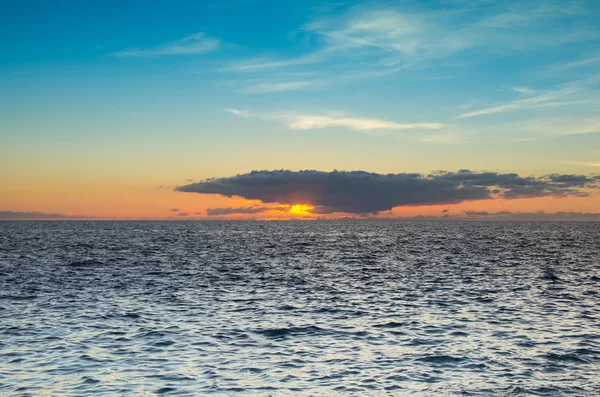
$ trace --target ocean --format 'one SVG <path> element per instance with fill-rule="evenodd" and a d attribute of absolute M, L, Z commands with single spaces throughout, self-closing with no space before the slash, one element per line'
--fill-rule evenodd
<path fill-rule="evenodd" d="M 0 222 L 0 396 L 325 396 L 600 396 L 600 222 L 420 222 L 348 220 L 342 221 L 226 222 L 213 221 L 129 222 Z"/>

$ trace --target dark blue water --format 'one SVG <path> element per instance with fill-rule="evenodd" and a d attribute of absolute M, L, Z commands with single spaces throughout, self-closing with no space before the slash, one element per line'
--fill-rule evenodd
<path fill-rule="evenodd" d="M 0 222 L 0 396 L 139 396 L 172 395 L 309 396 L 488 395 L 599 396 L 600 388 L 600 223 L 514 223 L 334 221 L 324 222 Z"/>

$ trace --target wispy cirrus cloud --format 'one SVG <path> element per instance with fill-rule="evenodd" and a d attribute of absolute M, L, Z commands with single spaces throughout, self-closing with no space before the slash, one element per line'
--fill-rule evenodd
<path fill-rule="evenodd" d="M 499 48 L 510 50 L 519 50 L 597 38 L 598 30 L 591 19 L 587 25 L 579 18 L 589 12 L 577 2 L 566 2 L 548 1 L 543 3 L 532 1 L 508 2 L 493 2 L 458 8 L 449 3 L 436 9 L 426 11 L 418 7 L 400 6 L 378 6 L 374 3 L 351 7 L 345 13 L 331 17 L 316 18 L 305 26 L 306 30 L 315 33 L 323 38 L 329 51 L 354 51 L 358 49 L 376 49 L 386 52 L 389 57 L 381 57 L 390 60 L 395 55 L 398 62 L 405 62 L 411 58 L 416 61 L 447 56 L 458 51 L 479 47 L 484 51 L 495 51 Z M 546 29 L 549 23 L 563 22 L 554 27 L 558 32 L 549 35 Z M 571 26 L 576 19 L 579 23 Z"/>
<path fill-rule="evenodd" d="M 245 110 L 238 109 L 234 108 L 226 108 L 225 111 L 235 115 L 239 117 L 248 117 L 249 115 L 249 111 Z"/>
<path fill-rule="evenodd" d="M 519 103 L 510 103 L 507 104 L 486 108 L 475 111 L 467 112 L 460 115 L 456 117 L 460 119 L 463 118 L 469 118 L 484 115 L 503 112 L 505 111 L 512 110 L 519 108 Z"/>
<path fill-rule="evenodd" d="M 334 71 L 332 74 L 328 72 L 328 66 L 320 68 L 318 72 L 286 72 L 270 73 L 267 78 L 251 79 L 243 82 L 245 86 L 244 92 L 253 94 L 292 91 L 322 90 L 326 88 L 341 87 L 351 83 L 368 80 L 374 78 L 387 76 L 406 68 L 406 64 L 392 68 L 381 67 L 346 70 L 342 67 L 340 71 Z M 430 78 L 421 78 L 422 81 L 427 80 L 434 80 L 449 79 L 453 76 L 435 76 Z"/>
<path fill-rule="evenodd" d="M 563 163 L 568 164 L 581 165 L 591 167 L 600 167 L 600 162 L 590 162 L 572 161 L 563 161 Z"/>
<path fill-rule="evenodd" d="M 303 130 L 309 130 L 329 128 L 333 127 L 346 128 L 363 132 L 402 130 L 419 130 L 421 129 L 432 130 L 444 128 L 446 125 L 442 123 L 403 123 L 381 119 L 352 117 L 336 115 L 311 115 L 287 113 L 278 114 L 274 113 L 268 114 L 257 114 L 253 116 L 263 119 L 267 119 L 283 121 L 290 129 Z M 241 117 L 246 117 L 252 115 L 247 111 L 243 111 L 236 109 L 224 109 L 227 111 Z"/>
<path fill-rule="evenodd" d="M 302 80 L 298 81 L 288 81 L 266 82 L 262 82 L 248 85 L 245 92 L 252 93 L 267 93 L 289 91 L 296 91 L 300 90 L 313 89 L 321 86 L 324 82 L 317 80 L 307 80 L 303 81 Z"/>
<path fill-rule="evenodd" d="M 462 119 L 522 109 L 528 109 L 528 110 L 552 107 L 559 107 L 581 105 L 600 103 L 600 93 L 595 87 L 600 80 L 600 75 L 595 75 L 588 78 L 563 84 L 553 90 L 547 90 L 535 95 L 533 90 L 526 89 L 530 96 L 524 99 L 517 99 L 503 104 L 462 113 L 455 118 Z"/>
<path fill-rule="evenodd" d="M 402 123 L 391 121 L 377 119 L 363 118 L 340 117 L 305 115 L 290 115 L 281 117 L 288 120 L 288 126 L 293 129 L 307 130 L 314 129 L 320 129 L 330 127 L 343 127 L 361 131 L 386 130 L 432 129 L 439 129 L 445 127 L 445 124 L 439 123 Z"/>
<path fill-rule="evenodd" d="M 512 90 L 517 93 L 519 94 L 526 95 L 532 95 L 536 93 L 537 91 L 532 89 L 528 87 L 513 87 Z"/>
<path fill-rule="evenodd" d="M 312 50 L 290 57 L 274 57 L 239 60 L 231 63 L 222 70 L 229 72 L 248 73 L 269 73 L 269 80 L 277 70 L 286 69 L 307 70 L 318 63 L 318 73 L 323 80 L 344 78 L 348 83 L 353 76 L 359 78 L 373 78 L 406 69 L 418 67 L 430 61 L 438 61 L 476 48 L 479 58 L 498 52 L 510 53 L 530 49 L 552 48 L 562 44 L 598 39 L 599 31 L 585 6 L 576 1 L 549 1 L 545 2 L 529 1 L 511 2 L 492 2 L 460 5 L 450 2 L 429 9 L 416 3 L 405 3 L 392 5 L 376 1 L 357 5 L 328 8 L 323 12 L 318 12 L 298 30 L 299 34 L 315 43 Z M 292 81 L 277 83 L 252 83 L 251 92 L 273 92 L 306 89 L 307 84 Z M 548 34 L 547 26 L 553 26 L 553 34 Z"/>
<path fill-rule="evenodd" d="M 113 55 L 121 57 L 152 57 L 159 56 L 182 55 L 189 55 L 205 53 L 217 50 L 221 45 L 220 39 L 209 37 L 202 33 L 196 33 L 180 39 L 148 48 L 133 48 L 113 53 Z"/>
<path fill-rule="evenodd" d="M 590 117 L 585 114 L 580 115 L 558 116 L 547 116 L 531 118 L 525 120 L 495 123 L 487 123 L 480 125 L 466 125 L 452 124 L 438 132 L 419 136 L 418 141 L 429 144 L 464 144 L 482 142 L 491 143 L 519 143 L 585 134 L 600 134 L 600 117 Z"/>
<path fill-rule="evenodd" d="M 283 68 L 306 65 L 323 62 L 327 59 L 326 53 L 322 51 L 315 51 L 317 52 L 307 54 L 296 58 L 276 60 L 278 59 L 259 58 L 237 61 L 231 63 L 224 68 L 223 71 L 238 72 L 260 72 L 271 69 Z"/>
<path fill-rule="evenodd" d="M 555 72 L 581 68 L 600 65 L 600 55 L 597 55 L 589 57 L 568 62 L 564 62 L 560 64 L 549 67 L 549 71 L 553 71 Z"/>
<path fill-rule="evenodd" d="M 521 138 L 539 138 L 552 136 L 586 134 L 595 133 L 600 132 L 600 117 L 584 117 L 570 116 L 568 117 L 556 117 L 534 118 L 524 121 L 504 124 L 496 128 L 518 131 L 528 135 Z"/>

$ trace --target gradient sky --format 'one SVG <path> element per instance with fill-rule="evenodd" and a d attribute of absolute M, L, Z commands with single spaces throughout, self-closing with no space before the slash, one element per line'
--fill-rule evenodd
<path fill-rule="evenodd" d="M 4 3 L 0 26 L 0 211 L 31 212 L 120 219 L 205 218 L 207 208 L 248 208 L 264 204 L 244 198 L 177 192 L 172 188 L 211 178 L 224 178 L 257 170 L 361 170 L 377 173 L 422 173 L 466 169 L 540 177 L 550 174 L 599 175 L 600 166 L 600 1 L 375 1 L 371 2 L 251 1 L 20 1 Z M 493 212 L 600 212 L 598 188 L 587 189 L 588 196 L 550 197 L 466 201 L 453 205 L 396 207 L 389 216 L 441 215 L 446 213 L 467 216 L 464 211 Z M 301 208 L 291 214 L 263 214 L 259 217 L 309 216 Z M 257 217 L 253 214 L 234 214 L 226 217 Z"/>

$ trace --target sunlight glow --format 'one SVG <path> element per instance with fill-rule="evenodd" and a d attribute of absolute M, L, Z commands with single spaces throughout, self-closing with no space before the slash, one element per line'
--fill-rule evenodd
<path fill-rule="evenodd" d="M 314 208 L 314 206 L 302 204 L 298 204 L 296 205 L 292 205 L 289 210 L 288 213 L 294 215 L 313 215 L 309 212 Z"/>

